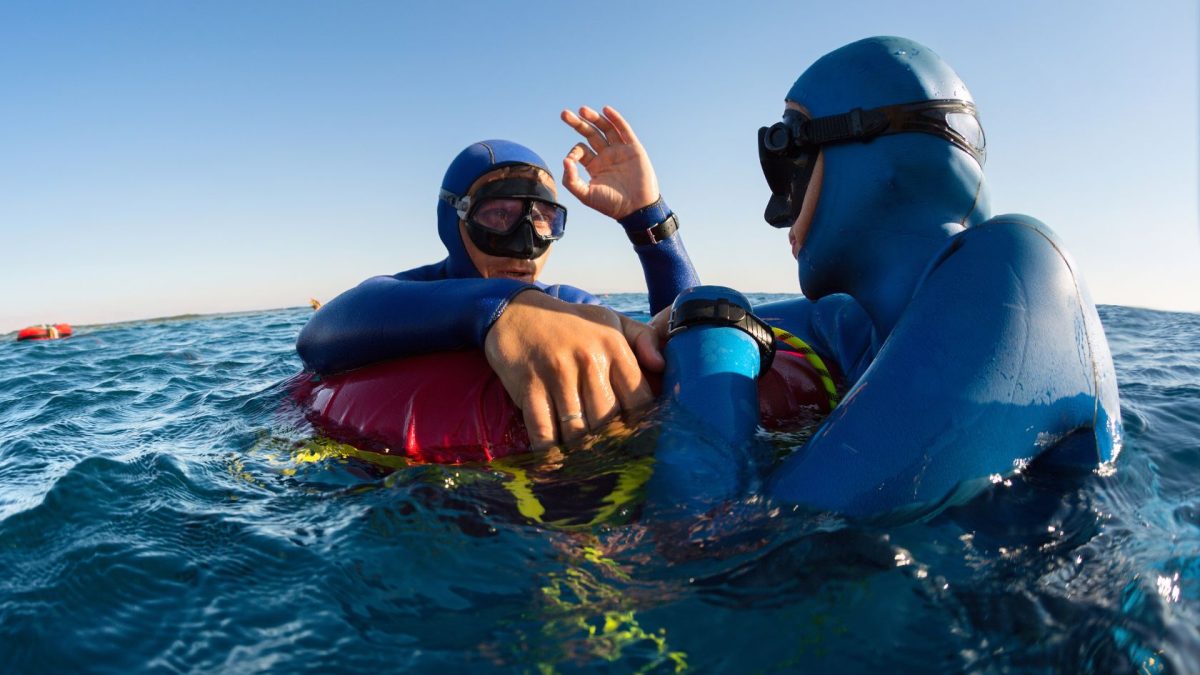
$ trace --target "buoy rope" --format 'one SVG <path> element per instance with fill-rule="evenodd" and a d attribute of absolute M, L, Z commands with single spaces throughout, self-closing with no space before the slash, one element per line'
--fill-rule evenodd
<path fill-rule="evenodd" d="M 820 357 L 808 344 L 796 336 L 787 331 L 777 327 L 772 327 L 773 332 L 778 340 L 783 342 L 797 351 L 814 367 L 821 379 L 824 388 L 829 398 L 831 411 L 838 404 L 839 400 L 836 386 L 829 370 Z"/>

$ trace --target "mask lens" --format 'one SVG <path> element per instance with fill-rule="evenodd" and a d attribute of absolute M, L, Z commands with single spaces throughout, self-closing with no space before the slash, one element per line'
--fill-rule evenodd
<path fill-rule="evenodd" d="M 982 127 L 974 115 L 965 113 L 953 112 L 945 115 L 945 122 L 948 127 L 959 134 L 967 145 L 971 148 L 982 165 L 986 154 L 986 141 Z"/>
<path fill-rule="evenodd" d="M 785 194 L 789 192 L 793 171 L 795 159 L 782 155 L 769 152 L 760 146 L 760 163 L 765 178 L 772 192 L 776 194 Z"/>
<path fill-rule="evenodd" d="M 530 210 L 530 217 L 537 232 L 540 236 L 556 239 L 560 238 L 565 230 L 566 212 L 563 207 L 545 202 L 533 201 Z"/>
<path fill-rule="evenodd" d="M 520 224 L 528 210 L 529 218 L 537 234 L 543 237 L 559 239 L 565 231 L 566 211 L 562 206 L 532 199 L 512 198 L 494 198 L 481 201 L 472 212 L 470 219 L 475 223 L 486 230 L 500 234 L 509 234 Z"/>
<path fill-rule="evenodd" d="M 484 184 L 471 195 L 472 200 L 466 219 L 467 232 L 473 242 L 481 251 L 490 255 L 523 259 L 534 259 L 543 254 L 551 243 L 562 237 L 565 231 L 567 209 L 555 202 L 552 189 L 537 180 L 525 178 L 506 178 Z"/>
<path fill-rule="evenodd" d="M 524 214 L 525 206 L 524 200 L 518 199 L 512 199 L 494 198 L 481 201 L 473 211 L 471 219 L 483 228 L 498 233 L 504 234 L 510 232 L 520 221 Z"/>

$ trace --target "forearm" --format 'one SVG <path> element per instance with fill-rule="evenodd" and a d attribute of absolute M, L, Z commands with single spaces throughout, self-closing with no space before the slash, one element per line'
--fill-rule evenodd
<path fill-rule="evenodd" d="M 678 221 L 661 197 L 654 203 L 619 220 L 638 255 L 644 272 L 650 304 L 650 313 L 654 314 L 671 304 L 679 293 L 700 283 L 678 229 Z"/>
<path fill-rule="evenodd" d="M 323 306 L 301 331 L 297 343 L 297 350 L 306 367 L 321 374 L 340 372 L 380 361 L 434 351 L 481 347 L 492 324 L 515 295 L 536 286 L 510 279 L 451 279 L 432 281 L 411 281 L 382 276 L 369 279 Z"/>

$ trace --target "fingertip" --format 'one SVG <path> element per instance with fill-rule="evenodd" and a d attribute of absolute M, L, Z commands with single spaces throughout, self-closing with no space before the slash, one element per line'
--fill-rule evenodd
<path fill-rule="evenodd" d="M 553 440 L 542 439 L 534 440 L 531 436 L 530 441 L 531 449 L 536 452 L 542 452 L 554 447 L 555 444 Z"/>
<path fill-rule="evenodd" d="M 528 411 L 523 411 L 524 423 L 531 447 L 535 449 L 541 449 L 553 443 L 554 439 L 552 428 L 550 429 L 532 414 Z"/>
<path fill-rule="evenodd" d="M 527 434 L 531 447 L 537 450 L 544 449 L 554 444 L 556 439 L 556 428 L 553 422 L 553 406 L 547 394 L 537 383 L 533 383 L 525 392 L 521 399 L 520 407 Z"/>
<path fill-rule="evenodd" d="M 631 412 L 644 407 L 653 402 L 654 396 L 646 372 L 639 363 L 635 363 L 632 380 L 628 389 L 628 393 L 621 407 L 627 412 Z"/>
<path fill-rule="evenodd" d="M 641 365 L 647 370 L 654 372 L 662 372 L 665 368 L 666 363 L 664 355 L 657 345 L 657 334 L 650 331 L 639 336 L 637 340 Z"/>

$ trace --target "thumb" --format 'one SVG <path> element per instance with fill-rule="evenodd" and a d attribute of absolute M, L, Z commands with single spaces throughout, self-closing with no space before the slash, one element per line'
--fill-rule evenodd
<path fill-rule="evenodd" d="M 586 204 L 585 198 L 588 190 L 588 185 L 579 177 L 578 168 L 574 160 L 569 156 L 563 159 L 563 169 L 562 184 L 566 187 L 568 191 L 578 199 Z"/>
<path fill-rule="evenodd" d="M 654 373 L 662 373 L 665 369 L 665 359 L 658 345 L 658 337 L 656 331 L 650 326 L 622 316 L 622 327 L 625 337 L 643 370 Z"/>

